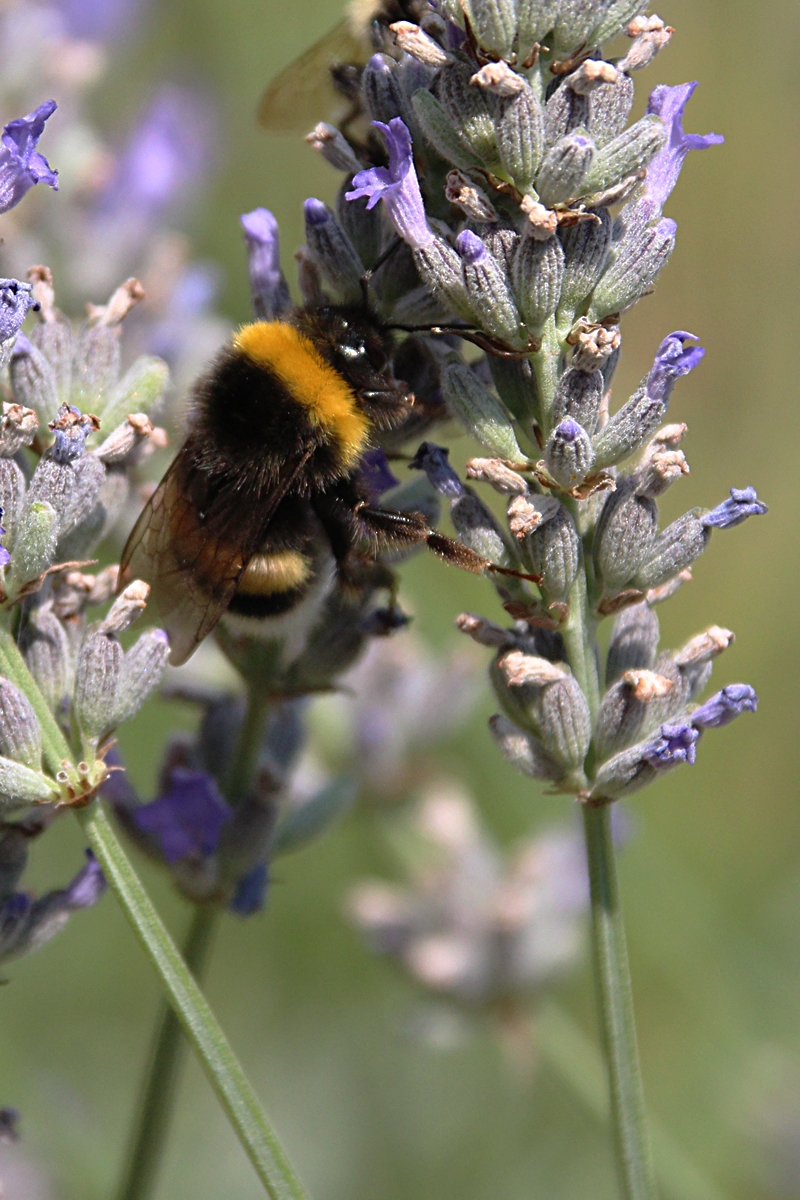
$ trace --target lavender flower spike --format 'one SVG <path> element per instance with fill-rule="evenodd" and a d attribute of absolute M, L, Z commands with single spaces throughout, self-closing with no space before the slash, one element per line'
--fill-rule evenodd
<path fill-rule="evenodd" d="M 172 864 L 190 856 L 208 857 L 216 852 L 223 827 L 230 818 L 231 813 L 212 776 L 204 772 L 175 767 L 169 778 L 170 789 L 150 803 L 133 810 L 131 816 L 138 828 L 155 839 L 166 862 Z"/>
<path fill-rule="evenodd" d="M 724 136 L 712 133 L 705 135 L 685 134 L 682 127 L 683 114 L 688 101 L 697 86 L 697 81 L 675 86 L 659 85 L 653 91 L 648 100 L 647 114 L 659 116 L 666 128 L 668 136 L 665 146 L 652 160 L 648 167 L 644 196 L 662 208 L 677 182 L 686 154 L 693 149 L 705 149 L 724 142 Z"/>
<path fill-rule="evenodd" d="M 48 162 L 37 150 L 38 141 L 44 130 L 45 122 L 57 108 L 55 100 L 47 100 L 26 116 L 11 121 L 4 127 L 0 152 L 0 213 L 6 212 L 17 205 L 31 187 L 40 182 L 44 182 L 54 189 L 58 190 L 57 172 L 51 169 Z"/>
<path fill-rule="evenodd" d="M 644 751 L 643 758 L 657 769 L 668 768 L 684 762 L 693 765 L 696 758 L 696 742 L 700 735 L 699 730 L 686 723 L 673 725 L 662 725 L 659 738 Z"/>
<path fill-rule="evenodd" d="M 755 489 L 751 487 L 743 489 L 731 488 L 730 497 L 700 518 L 701 523 L 704 527 L 724 529 L 737 525 L 753 515 L 764 515 L 768 510 L 768 506 L 759 500 Z"/>
<path fill-rule="evenodd" d="M 667 336 L 660 345 L 647 381 L 647 392 L 649 397 L 667 403 L 676 379 L 687 374 L 697 366 L 705 354 L 705 349 L 701 346 L 684 347 L 687 341 L 698 341 L 696 335 L 683 331 L 676 331 Z"/>
<path fill-rule="evenodd" d="M 277 219 L 267 208 L 258 208 L 240 217 L 248 254 L 249 279 L 256 315 L 263 319 L 273 319 L 288 309 L 290 305 L 289 291 L 280 266 L 279 235 Z"/>
<path fill-rule="evenodd" d="M 699 730 L 724 726 L 744 712 L 757 712 L 758 698 L 756 693 L 750 685 L 742 684 L 732 684 L 723 688 L 709 699 L 690 716 L 692 726 Z"/>
<path fill-rule="evenodd" d="M 413 160 L 411 134 L 401 117 L 395 117 L 387 124 L 377 121 L 372 122 L 384 135 L 389 153 L 389 167 L 366 168 L 353 177 L 353 189 L 345 194 L 348 201 L 368 197 L 367 210 L 371 209 L 382 199 L 398 234 L 414 249 L 419 249 L 433 242 L 434 235 L 427 223 L 423 201 Z"/>

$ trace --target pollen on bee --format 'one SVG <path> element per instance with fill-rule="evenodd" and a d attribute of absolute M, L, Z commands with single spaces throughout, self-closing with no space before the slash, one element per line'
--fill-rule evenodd
<path fill-rule="evenodd" d="M 350 467 L 356 464 L 367 445 L 370 421 L 359 409 L 352 389 L 343 376 L 325 361 L 312 342 L 293 326 L 283 322 L 257 322 L 244 326 L 235 336 L 233 345 L 255 364 L 266 369 L 282 383 L 296 401 L 305 407 L 311 420 L 339 443 L 345 466 Z"/>
<path fill-rule="evenodd" d="M 265 596 L 288 592 L 300 587 L 310 578 L 311 566 L 309 560 L 300 552 L 292 550 L 285 550 L 273 553 L 260 553 L 251 558 L 239 582 L 237 591 L 245 594 Z"/>

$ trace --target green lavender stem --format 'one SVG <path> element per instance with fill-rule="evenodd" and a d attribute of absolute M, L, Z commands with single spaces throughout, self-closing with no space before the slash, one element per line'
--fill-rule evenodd
<path fill-rule="evenodd" d="M 171 1007 L 165 1005 L 162 1012 L 126 1167 L 118 1194 L 120 1200 L 143 1200 L 152 1192 L 166 1142 L 173 1108 L 184 1043 L 178 1018 Z M 197 982 L 201 981 L 210 948 L 218 910 L 209 905 L 195 907 L 183 949 L 184 961 Z"/>
<path fill-rule="evenodd" d="M 77 814 L 97 858 L 129 921 L 158 974 L 185 1034 L 197 1053 L 208 1078 L 271 1200 L 307 1200 L 307 1196 L 220 1026 L 140 882 L 99 802 L 95 802 Z"/>
<path fill-rule="evenodd" d="M 160 1015 L 143 1092 L 142 1102 L 131 1139 L 128 1161 L 118 1195 L 120 1200 L 146 1200 L 152 1193 L 166 1142 L 175 1099 L 181 1062 L 182 1036 L 179 1019 L 171 1007 L 167 1004 Z M 248 694 L 247 703 L 236 751 L 232 756 L 224 791 L 231 804 L 240 800 L 252 782 L 270 706 L 267 699 L 251 690 Z M 201 981 L 219 911 L 214 905 L 196 906 L 184 948 L 184 959 L 196 980 Z"/>
<path fill-rule="evenodd" d="M 622 1200 L 656 1200 L 657 1193 L 646 1116 L 637 1041 L 625 933 L 611 828 L 611 808 L 607 805 L 599 808 L 583 807 L 585 840 L 589 867 L 593 950 L 600 1017 L 609 1081 L 611 1117 Z M 570 665 L 587 698 L 594 719 L 599 701 L 596 645 L 588 603 L 585 576 L 581 570 L 570 598 L 570 616 L 564 634 Z"/>

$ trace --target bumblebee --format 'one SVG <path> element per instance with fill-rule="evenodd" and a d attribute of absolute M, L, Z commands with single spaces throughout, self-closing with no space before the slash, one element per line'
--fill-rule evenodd
<path fill-rule="evenodd" d="M 151 601 L 170 639 L 172 665 L 183 664 L 224 613 L 233 629 L 269 638 L 303 639 L 335 581 L 363 580 L 365 564 L 377 570 L 377 586 L 387 586 L 378 558 L 382 549 L 398 550 L 423 542 L 457 565 L 477 573 L 493 566 L 472 551 L 430 529 L 423 515 L 374 507 L 358 465 L 364 453 L 384 435 L 398 431 L 413 412 L 414 396 L 391 370 L 392 336 L 368 310 L 339 306 L 297 308 L 287 320 L 258 322 L 242 327 L 195 386 L 187 438 L 132 531 L 122 556 L 120 587 L 139 577 L 151 583 Z"/>

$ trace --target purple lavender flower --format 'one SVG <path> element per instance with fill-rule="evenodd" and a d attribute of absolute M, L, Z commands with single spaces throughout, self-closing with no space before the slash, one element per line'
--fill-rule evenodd
<path fill-rule="evenodd" d="M 379 447 L 366 451 L 359 463 L 359 475 L 368 492 L 369 500 L 371 504 L 377 503 L 385 492 L 398 485 L 399 481 L 392 472 L 385 452 Z"/>
<path fill-rule="evenodd" d="M 401 117 L 395 117 L 387 124 L 375 120 L 372 124 L 383 132 L 389 153 L 389 167 L 367 168 L 353 176 L 353 190 L 346 193 L 346 200 L 368 197 L 367 210 L 371 209 L 382 199 L 398 234 L 414 249 L 422 248 L 434 240 L 434 235 L 427 223 L 423 201 L 413 160 L 411 135 Z"/>
<path fill-rule="evenodd" d="M 216 852 L 223 827 L 231 817 L 231 810 L 223 798 L 213 777 L 205 772 L 178 767 L 173 769 L 169 777 L 169 790 L 150 803 L 132 810 L 130 816 L 141 831 L 152 836 L 159 842 L 162 855 L 169 865 L 191 856 L 208 857 Z"/>
<path fill-rule="evenodd" d="M 683 331 L 676 331 L 667 336 L 660 345 L 647 381 L 647 392 L 649 397 L 667 403 L 675 382 L 678 378 L 687 374 L 696 367 L 704 356 L 706 350 L 701 346 L 684 347 L 687 341 L 698 341 L 696 335 Z"/>
<path fill-rule="evenodd" d="M 693 765 L 696 757 L 696 742 L 700 735 L 698 730 L 685 723 L 674 725 L 662 725 L 659 737 L 644 751 L 643 758 L 656 769 L 667 768 L 684 762 Z"/>
<path fill-rule="evenodd" d="M 455 246 L 463 261 L 469 265 L 475 265 L 484 259 L 488 252 L 483 240 L 471 231 L 465 229 L 457 236 Z"/>
<path fill-rule="evenodd" d="M 268 871 L 265 863 L 259 863 L 246 875 L 242 877 L 228 906 L 231 911 L 240 916 L 249 916 L 261 910 L 264 906 L 268 880 Z"/>
<path fill-rule="evenodd" d="M 458 498 L 466 495 L 466 489 L 448 460 L 448 450 L 433 443 L 423 442 L 412 459 L 407 465 L 409 469 L 424 471 L 431 485 L 442 495 L 452 498 Z"/>
<path fill-rule="evenodd" d="M 0 547 L 0 568 L 5 567 L 10 561 L 10 555 L 8 550 L 4 547 Z M 6 532 L 4 527 L 0 523 L 0 537 L 4 536 Z M 2 521 L 4 514 L 4 509 L 0 505 L 0 521 Z"/>
<path fill-rule="evenodd" d="M 72 911 L 93 906 L 97 902 L 107 889 L 107 882 L 100 866 L 91 850 L 87 849 L 86 853 L 87 863 L 61 893 L 64 906 L 68 911 Z"/>
<path fill-rule="evenodd" d="M 59 408 L 56 420 L 50 423 L 49 427 L 54 435 L 54 442 L 50 450 L 50 455 L 56 462 L 64 464 L 81 457 L 85 452 L 87 436 L 99 427 L 95 418 L 82 414 L 78 408 L 72 405 L 63 405 Z"/>
<path fill-rule="evenodd" d="M 39 182 L 43 182 L 58 191 L 57 172 L 51 169 L 48 162 L 36 149 L 47 120 L 57 108 L 55 100 L 47 100 L 26 116 L 11 121 L 4 127 L 0 152 L 0 213 L 8 211 L 19 203 L 29 189 Z"/>
<path fill-rule="evenodd" d="M 100 200 L 100 209 L 106 212 L 132 212 L 149 215 L 150 219 L 192 192 L 209 162 L 211 141 L 209 109 L 203 96 L 184 88 L 166 86 L 156 96 L 131 138 L 117 164 L 117 168 Z"/>
<path fill-rule="evenodd" d="M 705 149 L 724 142 L 724 136 L 712 133 L 705 135 L 685 134 L 682 127 L 682 120 L 686 104 L 697 86 L 697 81 L 675 86 L 659 85 L 651 93 L 646 112 L 660 117 L 666 127 L 668 136 L 666 144 L 649 164 L 644 195 L 662 208 L 676 184 L 686 155 L 692 149 Z"/>
<path fill-rule="evenodd" d="M 17 334 L 29 310 L 39 311 L 39 304 L 34 301 L 30 284 L 11 278 L 0 278 L 0 344 L 10 340 Z"/>
<path fill-rule="evenodd" d="M 765 514 L 768 510 L 768 506 L 759 500 L 755 488 L 747 487 L 743 489 L 731 488 L 730 497 L 700 518 L 703 527 L 725 529 L 739 524 L 751 516 Z"/>
<path fill-rule="evenodd" d="M 740 684 L 732 684 L 726 686 L 710 698 L 690 716 L 691 724 L 698 730 L 720 727 L 726 725 L 744 712 L 757 712 L 758 698 L 756 693 L 750 685 Z"/>
<path fill-rule="evenodd" d="M 57 0 L 57 7 L 64 16 L 69 33 L 74 37 L 94 41 L 110 41 L 129 31 L 136 22 L 140 11 L 145 6 L 146 0 Z"/>
<path fill-rule="evenodd" d="M 256 314 L 263 319 L 271 319 L 286 310 L 290 304 L 289 291 L 280 266 L 279 233 L 277 220 L 267 208 L 258 208 L 242 215 L 240 221 L 243 229 L 248 255 L 249 278 Z"/>

